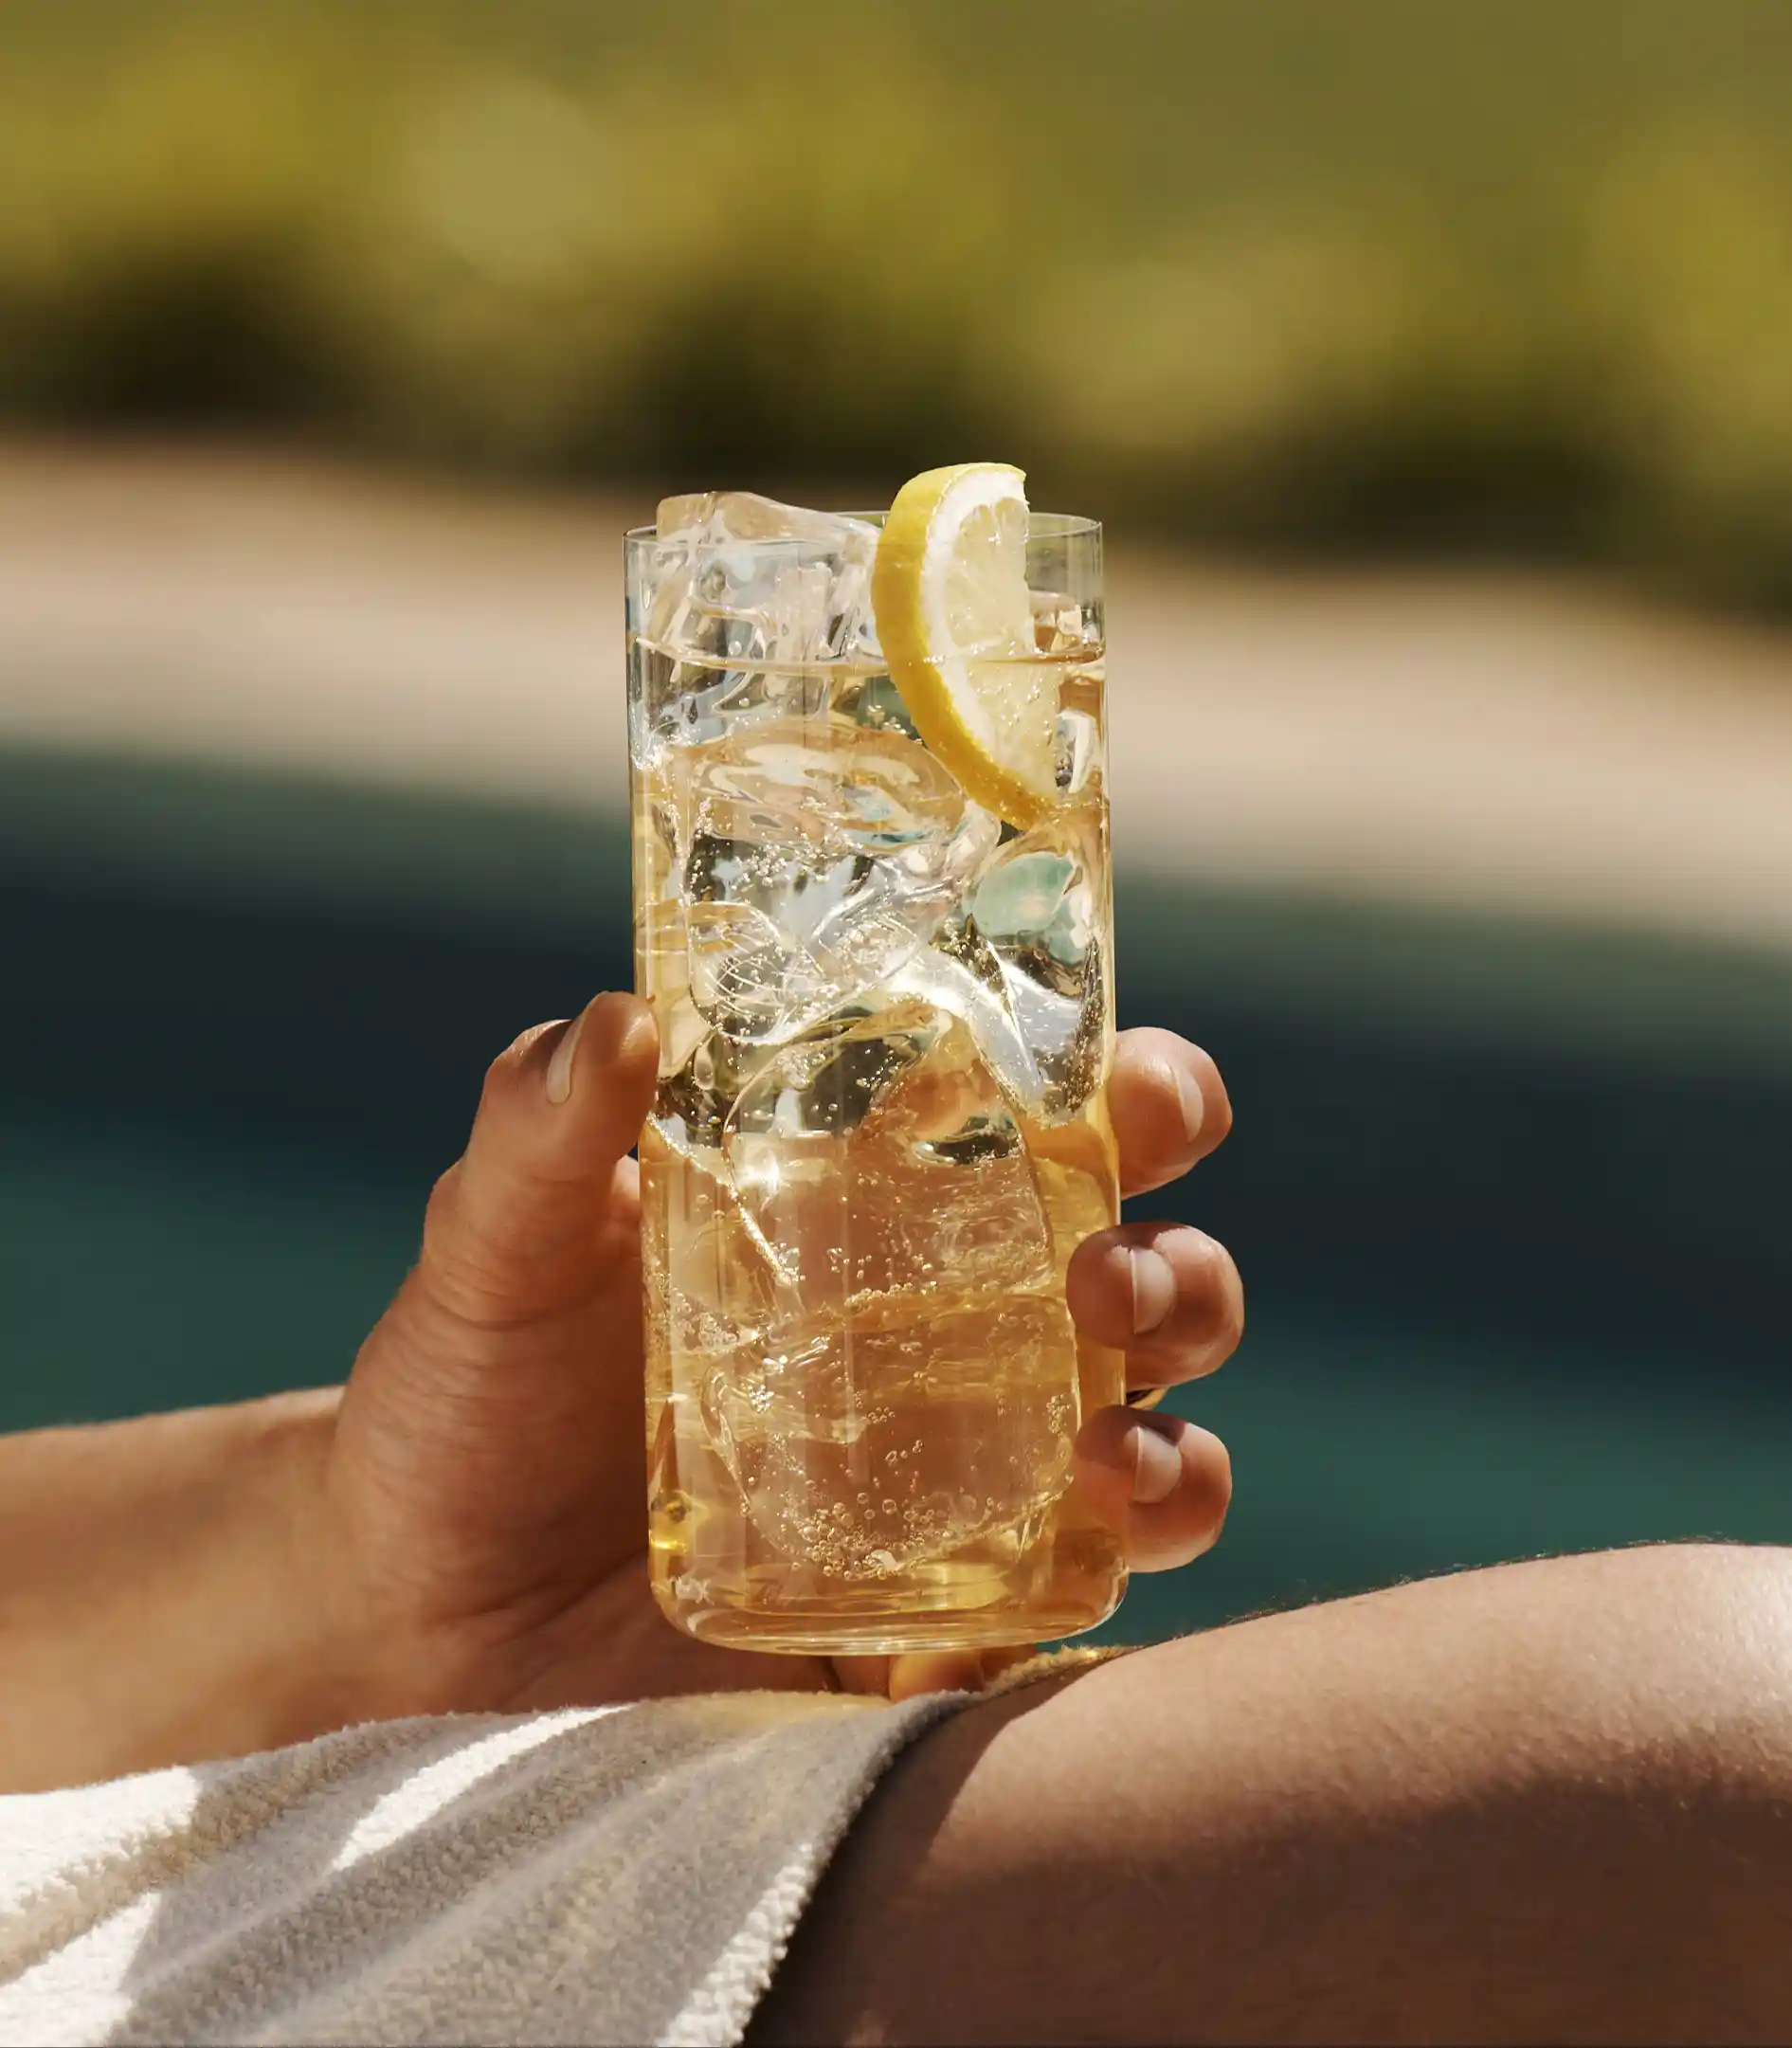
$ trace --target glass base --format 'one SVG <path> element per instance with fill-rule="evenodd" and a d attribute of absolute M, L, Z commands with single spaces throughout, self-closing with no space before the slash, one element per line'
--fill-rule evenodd
<path fill-rule="evenodd" d="M 838 1590 L 824 1599 L 767 1602 L 760 1587 L 704 1586 L 695 1598 L 688 1583 L 656 1583 L 658 1603 L 675 1625 L 704 1642 L 763 1653 L 815 1656 L 878 1655 L 1023 1646 L 1061 1640 L 1096 1627 L 1117 1609 L 1126 1586 L 1125 1570 L 1113 1568 L 1068 1587 L 1052 1587 L 1046 1597 L 1017 1603 L 1010 1587 L 960 1587 L 954 1600 L 946 1587 L 934 1587 L 925 1604 L 895 1601 L 888 1593 L 868 1589 L 860 1599 Z"/>

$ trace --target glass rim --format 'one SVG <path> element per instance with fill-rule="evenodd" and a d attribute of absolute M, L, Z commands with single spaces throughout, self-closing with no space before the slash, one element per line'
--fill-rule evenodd
<path fill-rule="evenodd" d="M 1088 516 L 1028 510 L 1028 541 L 1066 541 L 1101 538 L 1102 522 Z M 624 545 L 639 550 L 671 543 L 671 535 L 662 540 L 655 524 L 646 524 L 624 530 Z M 849 510 L 831 513 L 826 516 L 860 520 L 880 527 L 888 517 L 887 508 L 876 511 Z M 783 536 L 753 541 L 755 547 L 774 548 L 787 546 L 814 547 L 815 541 L 795 536 Z"/>

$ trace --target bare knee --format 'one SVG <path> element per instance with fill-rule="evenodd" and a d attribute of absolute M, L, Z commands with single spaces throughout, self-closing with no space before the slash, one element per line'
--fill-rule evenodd
<path fill-rule="evenodd" d="M 762 2039 L 1792 2039 L 1792 1551 L 1687 1546 L 1566 1559 L 1464 1575 L 1242 1624 L 1140 1653 L 1063 1686 L 976 1707 L 929 1738 L 880 1792 L 831 1874 L 762 2021 Z"/>
<path fill-rule="evenodd" d="M 1792 2037 L 1792 1971 L 1783 1932 L 1792 1912 L 1792 1550 L 1693 1545 L 1652 1547 L 1476 1573 L 1385 1597 L 1373 1618 L 1392 1674 L 1361 1695 L 1351 1744 L 1389 1713 L 1407 1731 L 1390 1757 L 1366 1769 L 1361 1805 L 1330 1816 L 1334 1880 L 1359 1901 L 1333 1911 L 1331 1930 L 1309 1948 L 1308 2011 L 1330 2001 L 1337 2031 L 1373 2037 L 1391 2028 L 1432 2039 L 1783 2040 Z M 1283 2033 L 1289 2007 L 1247 2005 L 1271 2036 Z"/>
<path fill-rule="evenodd" d="M 1648 1547 L 1464 1574 L 1287 1618 L 1284 1640 L 1239 1638 L 1201 1673 L 1233 1692 L 1228 1780 L 1254 1768 L 1253 1738 L 1235 1713 L 1268 1714 L 1276 1669 L 1312 1684 L 1317 1703 L 1272 1721 L 1280 1781 L 1258 1779 L 1234 1833 L 1222 1832 L 1212 1896 L 1260 1882 L 1269 1913 L 1238 1936 L 1271 1934 L 1287 1964 L 1280 1979 L 1244 1980 L 1221 2035 L 1581 2039 L 1792 2039 L 1792 1965 L 1783 1930 L 1792 1919 L 1792 1550 L 1691 1545 Z"/>
<path fill-rule="evenodd" d="M 1402 1590 L 1408 1610 L 1389 1619 L 1410 1655 L 1416 1634 L 1432 1633 L 1445 1663 L 1461 1657 L 1464 1684 L 1456 1691 L 1471 1733 L 1498 1737 L 1541 1772 L 1693 1797 L 1705 1790 L 1792 1799 L 1792 1549 L 1704 1544 L 1651 1546 L 1510 1567 Z"/>

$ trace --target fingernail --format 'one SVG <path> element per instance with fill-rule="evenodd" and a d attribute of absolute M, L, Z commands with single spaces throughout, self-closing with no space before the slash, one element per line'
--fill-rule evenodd
<path fill-rule="evenodd" d="M 1132 1329 L 1135 1334 L 1147 1332 L 1159 1327 L 1175 1305 L 1177 1290 L 1174 1273 L 1163 1256 L 1149 1247 L 1131 1247 L 1128 1254 L 1131 1284 Z"/>
<path fill-rule="evenodd" d="M 1138 1504 L 1154 1504 L 1166 1499 L 1181 1480 L 1183 1468 L 1178 1443 L 1149 1422 L 1141 1421 L 1132 1432 L 1135 1441 L 1135 1461 L 1131 1498 Z M 1166 1417 L 1165 1421 L 1174 1426 L 1177 1419 Z"/>
<path fill-rule="evenodd" d="M 552 1104 L 564 1104 L 571 1094 L 573 1068 L 586 1013 L 582 1012 L 572 1022 L 554 1049 L 545 1078 L 545 1087 L 548 1099 Z"/>
<path fill-rule="evenodd" d="M 1200 1088 L 1193 1077 L 1181 1067 L 1176 1067 L 1175 1079 L 1184 1119 L 1186 1138 L 1192 1143 L 1198 1139 L 1204 1120 L 1204 1104 Z"/>

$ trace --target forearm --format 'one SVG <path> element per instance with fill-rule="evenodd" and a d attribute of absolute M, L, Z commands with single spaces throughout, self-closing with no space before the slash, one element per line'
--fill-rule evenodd
<path fill-rule="evenodd" d="M 328 1391 L 0 1440 L 0 1791 L 42 1788 L 276 1746 L 353 1718 L 353 1658 L 341 1617 L 330 1610 L 332 1574 L 321 1555 L 323 1483 L 336 1393 Z"/>

